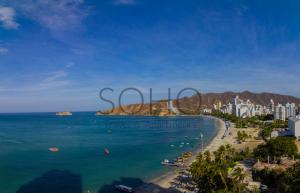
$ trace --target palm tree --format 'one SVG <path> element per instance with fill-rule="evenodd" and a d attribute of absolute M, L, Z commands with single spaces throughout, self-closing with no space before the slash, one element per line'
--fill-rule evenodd
<path fill-rule="evenodd" d="M 206 159 L 206 161 L 210 161 L 209 162 L 211 161 L 211 156 L 210 151 L 206 151 L 205 150 L 204 155 Z"/>
<path fill-rule="evenodd" d="M 244 180 L 245 180 L 246 175 L 243 169 L 239 167 L 237 167 L 233 170 L 232 175 L 233 183 L 234 187 L 233 188 L 239 193 L 244 192 L 245 186 Z"/>
<path fill-rule="evenodd" d="M 226 192 L 230 192 L 232 188 L 231 181 L 236 181 L 239 182 L 234 184 L 240 184 L 236 188 L 237 191 L 232 192 L 240 192 L 245 189 L 241 186 L 239 181 L 243 181 L 245 177 L 242 171 L 236 170 L 233 176 L 234 180 L 229 178 L 228 173 L 228 168 L 233 167 L 234 163 L 234 157 L 236 153 L 234 149 L 231 146 L 227 145 L 226 146 L 222 146 L 216 151 L 212 153 L 214 154 L 213 159 L 210 152 L 208 151 L 198 155 L 196 162 L 194 162 L 190 168 L 190 171 L 193 177 L 193 179 L 197 184 L 201 192 L 205 193 Z"/>
<path fill-rule="evenodd" d="M 221 145 L 223 146 L 220 146 L 218 150 L 214 152 L 215 158 L 216 161 L 220 161 L 221 163 L 224 159 L 225 161 L 226 150 L 225 146 Z"/>

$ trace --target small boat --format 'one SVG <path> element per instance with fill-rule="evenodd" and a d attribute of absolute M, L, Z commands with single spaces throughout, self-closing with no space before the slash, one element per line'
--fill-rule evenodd
<path fill-rule="evenodd" d="M 115 188 L 120 191 L 122 192 L 133 193 L 134 192 L 132 187 L 127 186 L 123 185 L 116 185 Z"/>
<path fill-rule="evenodd" d="M 60 149 L 56 147 L 53 147 L 49 148 L 49 151 L 54 152 L 58 152 L 59 150 Z"/>
<path fill-rule="evenodd" d="M 167 160 L 166 158 L 165 160 L 161 162 L 162 165 L 169 166 L 178 166 L 178 164 L 176 162 Z"/>
<path fill-rule="evenodd" d="M 104 154 L 107 155 L 111 154 L 110 153 L 109 149 L 105 148 L 104 150 Z"/>
<path fill-rule="evenodd" d="M 66 111 L 62 111 L 64 112 L 57 112 L 56 115 L 59 116 L 71 116 L 72 114 L 73 113 Z"/>

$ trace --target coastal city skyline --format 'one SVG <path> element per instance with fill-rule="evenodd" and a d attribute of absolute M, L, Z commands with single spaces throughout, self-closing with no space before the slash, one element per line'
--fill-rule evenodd
<path fill-rule="evenodd" d="M 300 22 L 300 1 L 290 0 L 185 0 L 0 0 L 0 193 L 7 193 L 300 193 Z"/>
<path fill-rule="evenodd" d="M 298 15 L 299 2 L 288 1 L 283 4 L 278 0 L 271 3 L 257 1 L 247 1 L 243 2 L 233 1 L 214 2 L 208 1 L 189 1 L 185 2 L 173 1 L 121 0 L 93 1 L 85 0 L 69 0 L 55 1 L 43 0 L 28 1 L 0 0 L 0 70 L 1 74 L 0 93 L 1 112 L 36 112 L 66 110 L 83 111 L 100 109 L 98 93 L 103 87 L 111 87 L 117 93 L 125 87 L 135 87 L 148 92 L 148 88 L 153 88 L 156 99 L 166 98 L 167 88 L 178 90 L 188 86 L 198 89 L 202 92 L 244 91 L 277 93 L 300 97 L 298 86 L 300 80 L 299 73 L 299 29 Z M 136 102 L 134 98 L 128 101 Z"/>

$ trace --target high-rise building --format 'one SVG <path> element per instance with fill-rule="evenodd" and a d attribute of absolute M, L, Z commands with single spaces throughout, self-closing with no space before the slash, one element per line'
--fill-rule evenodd
<path fill-rule="evenodd" d="M 289 120 L 288 125 L 289 129 L 294 136 L 298 139 L 300 139 L 300 118 L 298 117 L 290 117 Z"/>
<path fill-rule="evenodd" d="M 213 104 L 213 109 L 219 111 L 222 109 L 222 103 L 219 99 L 216 103 L 217 104 Z"/>
<path fill-rule="evenodd" d="M 222 107 L 222 102 L 219 100 L 217 103 L 217 108 L 220 110 Z"/>
<path fill-rule="evenodd" d="M 263 114 L 264 114 L 264 107 L 261 105 L 255 105 L 255 115 L 259 115 L 259 116 Z"/>
<path fill-rule="evenodd" d="M 221 108 L 221 112 L 225 114 L 232 114 L 232 104 L 230 103 L 226 104 L 228 105 L 223 105 Z"/>
<path fill-rule="evenodd" d="M 215 104 L 213 104 L 213 110 L 218 110 L 217 105 Z"/>
<path fill-rule="evenodd" d="M 292 117 L 294 117 L 296 114 L 296 107 L 295 103 L 288 103 L 285 105 L 286 109 L 286 116 L 287 118 Z"/>
<path fill-rule="evenodd" d="M 275 106 L 274 117 L 274 119 L 281 120 L 285 120 L 286 118 L 286 110 L 285 106 L 281 105 L 283 104 L 277 104 L 279 105 Z"/>
<path fill-rule="evenodd" d="M 255 116 L 255 105 L 249 100 L 246 101 L 246 102 L 239 98 L 239 96 L 236 96 L 233 100 L 232 110 L 232 114 L 236 115 L 238 117 L 242 117 L 242 118 Z"/>
<path fill-rule="evenodd" d="M 231 114 L 232 114 L 233 109 L 232 111 L 233 108 L 233 105 L 230 103 L 228 103 L 228 113 Z M 299 108 L 300 110 L 300 105 Z"/>
<path fill-rule="evenodd" d="M 267 110 L 268 108 L 268 114 L 273 114 L 275 110 L 275 107 L 273 99 L 271 99 L 269 104 L 268 105 Z"/>

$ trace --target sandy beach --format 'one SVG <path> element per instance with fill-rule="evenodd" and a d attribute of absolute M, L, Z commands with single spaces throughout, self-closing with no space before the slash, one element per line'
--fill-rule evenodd
<path fill-rule="evenodd" d="M 209 117 L 217 120 L 219 125 L 218 127 L 218 130 L 216 135 L 210 143 L 204 149 L 204 151 L 208 150 L 210 151 L 214 151 L 218 149 L 218 147 L 219 147 L 224 144 L 224 139 L 222 139 L 222 137 L 225 131 L 225 122 L 220 119 L 212 117 Z M 151 182 L 160 186 L 164 188 L 170 188 L 171 183 L 170 182 L 174 180 L 178 175 L 181 170 L 182 169 L 177 169 L 174 171 L 170 172 L 151 181 Z M 201 147 L 200 147 L 197 152 L 197 153 L 193 155 L 193 157 L 187 162 L 187 166 L 188 165 L 192 164 L 193 161 L 195 161 L 196 157 L 201 151 Z"/>
<path fill-rule="evenodd" d="M 177 192 L 179 191 L 170 190 L 172 183 L 177 177 L 180 174 L 178 173 L 184 169 L 185 168 L 181 168 L 177 169 L 174 169 L 174 171 L 172 171 L 156 178 L 150 181 L 149 183 L 137 188 L 134 192 L 141 193 L 145 193 L 150 192 L 148 193 L 158 192 L 162 192 L 161 189 L 164 189 L 163 193 L 164 192 Z M 228 139 L 222 139 L 226 127 L 224 122 L 220 119 L 213 117 L 209 116 L 209 118 L 215 119 L 218 123 L 217 133 L 215 137 L 213 139 L 204 149 L 204 151 L 208 150 L 210 151 L 214 151 L 218 149 L 221 145 L 226 144 L 231 142 L 226 140 Z M 195 161 L 196 157 L 201 151 L 201 147 L 200 147 L 190 160 L 185 164 L 190 165 L 193 161 Z"/>
<path fill-rule="evenodd" d="M 216 135 L 210 143 L 204 149 L 204 151 L 208 150 L 212 152 L 217 150 L 221 145 L 225 145 L 229 144 L 237 150 L 243 150 L 248 147 L 250 150 L 254 148 L 259 144 L 264 142 L 256 139 L 259 133 L 259 129 L 255 128 L 237 129 L 234 124 L 231 123 L 230 134 L 226 136 L 226 137 L 222 139 L 226 128 L 224 121 L 218 118 L 213 117 L 209 116 L 209 118 L 212 118 L 218 121 L 218 130 Z M 180 172 L 184 170 L 184 168 L 179 168 L 152 180 L 148 183 L 142 186 L 137 188 L 135 192 L 140 193 L 154 193 L 173 192 L 178 193 L 182 192 L 171 187 L 173 183 L 180 174 Z M 240 144 L 237 141 L 237 131 L 246 131 L 248 135 L 253 136 L 244 142 Z M 196 157 L 201 151 L 201 146 L 197 152 L 187 163 L 187 165 L 191 165 L 193 161 L 195 161 Z"/>

